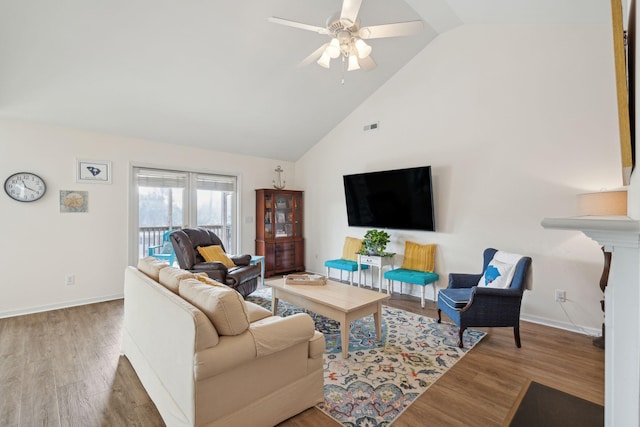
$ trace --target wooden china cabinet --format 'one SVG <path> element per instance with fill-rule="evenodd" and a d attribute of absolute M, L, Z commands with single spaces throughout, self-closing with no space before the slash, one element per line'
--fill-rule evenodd
<path fill-rule="evenodd" d="M 303 206 L 303 192 L 291 190 L 256 189 L 256 254 L 265 257 L 265 276 L 269 277 L 276 274 L 297 271 L 304 271 Z"/>

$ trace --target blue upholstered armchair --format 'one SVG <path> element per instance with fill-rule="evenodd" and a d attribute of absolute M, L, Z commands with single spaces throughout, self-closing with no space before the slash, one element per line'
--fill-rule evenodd
<path fill-rule="evenodd" d="M 481 278 L 491 276 L 485 273 L 490 263 L 492 263 L 489 273 L 494 269 L 492 261 L 498 250 L 489 248 L 484 251 L 483 273 L 477 274 L 466 274 L 450 273 L 448 288 L 440 291 L 438 297 L 438 323 L 440 323 L 442 310 L 459 328 L 459 338 L 458 347 L 463 348 L 463 333 L 467 327 L 513 327 L 516 346 L 521 347 L 519 331 L 520 312 L 522 296 L 530 276 L 531 257 L 522 257 L 515 264 L 510 285 L 506 283 L 508 287 L 504 288 L 477 286 Z"/>

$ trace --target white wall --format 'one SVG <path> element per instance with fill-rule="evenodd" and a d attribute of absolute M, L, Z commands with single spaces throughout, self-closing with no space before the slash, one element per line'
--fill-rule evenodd
<path fill-rule="evenodd" d="M 323 260 L 339 256 L 344 235 L 363 236 L 365 229 L 347 227 L 342 174 L 432 164 L 436 202 L 436 233 L 391 230 L 391 250 L 402 253 L 405 240 L 438 243 L 437 268 L 442 278 L 438 286 L 445 287 L 448 272 L 477 272 L 480 267 L 482 250 L 489 245 L 534 257 L 534 291 L 525 294 L 523 312 L 526 317 L 569 327 L 572 322 L 595 333 L 602 320 L 598 283 L 603 263 L 598 246 L 580 233 L 543 230 L 540 219 L 575 215 L 575 194 L 621 185 L 611 37 L 609 26 L 521 26 L 485 27 L 465 26 L 440 36 L 295 164 L 276 161 L 28 123 L 0 120 L 0 168 L 6 177 L 16 171 L 32 171 L 44 177 L 49 189 L 44 199 L 28 205 L 0 196 L 0 208 L 5 227 L 0 259 L 4 279 L 0 284 L 0 316 L 115 297 L 122 293 L 122 271 L 128 263 L 128 188 L 130 163 L 138 163 L 241 175 L 243 231 L 240 248 L 248 253 L 254 250 L 254 223 L 245 222 L 255 214 L 254 188 L 270 187 L 276 165 L 281 164 L 286 172 L 287 187 L 305 190 L 306 263 L 309 270 L 323 272 Z M 74 171 L 76 157 L 113 161 L 113 185 L 76 184 Z M 58 192 L 71 189 L 89 191 L 89 214 L 60 214 Z M 556 288 L 567 290 L 568 302 L 563 305 L 569 318 L 552 298 Z M 379 131 L 363 133 L 362 126 L 380 120 Z M 76 274 L 76 286 L 63 285 L 66 274 Z"/>
<path fill-rule="evenodd" d="M 3 227 L 3 243 L 0 247 L 0 263 L 2 274 L 0 285 L 0 317 L 32 311 L 102 300 L 121 296 L 123 291 L 123 273 L 131 258 L 128 253 L 130 235 L 136 231 L 129 230 L 129 191 L 130 167 L 131 163 L 208 172 L 240 175 L 242 234 L 239 250 L 248 253 L 255 253 L 255 188 L 270 187 L 275 176 L 274 168 L 282 164 L 287 184 L 295 182 L 293 163 L 218 152 L 23 122 L 0 120 L 0 168 L 4 179 L 14 172 L 29 171 L 40 175 L 48 185 L 44 199 L 31 203 L 17 203 L 5 195 L 0 197 L 0 209 Z M 113 181 L 111 185 L 75 183 L 76 158 L 112 161 Z M 59 213 L 59 190 L 83 190 L 89 192 L 89 213 Z M 66 274 L 75 274 L 76 286 L 66 286 L 64 281 Z"/>
<path fill-rule="evenodd" d="M 482 250 L 489 246 L 533 256 L 534 290 L 524 295 L 523 317 L 567 328 L 597 333 L 602 321 L 599 282 L 603 264 L 599 246 L 579 232 L 545 231 L 539 224 L 544 217 L 576 216 L 575 194 L 621 186 L 621 175 L 611 33 L 610 26 L 463 26 L 440 36 L 296 163 L 296 183 L 306 191 L 306 227 L 307 269 L 322 273 L 324 260 L 340 256 L 344 235 L 363 236 L 365 228 L 348 228 L 341 177 L 345 174 L 424 165 L 433 166 L 437 233 L 389 230 L 393 239 L 389 249 L 402 254 L 405 240 L 438 244 L 436 267 L 441 277 L 439 287 L 446 287 L 449 272 L 480 272 Z M 554 302 L 554 289 L 566 289 L 568 300 L 563 306 Z M 363 125 L 380 120 L 379 131 L 363 132 Z"/>

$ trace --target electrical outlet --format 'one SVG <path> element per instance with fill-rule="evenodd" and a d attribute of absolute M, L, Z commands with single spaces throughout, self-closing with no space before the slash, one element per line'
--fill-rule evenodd
<path fill-rule="evenodd" d="M 72 274 L 65 276 L 65 284 L 68 286 L 74 285 L 75 283 L 75 276 Z"/>
<path fill-rule="evenodd" d="M 555 292 L 555 301 L 558 302 L 562 303 L 566 301 L 566 291 L 564 290 L 556 289 Z"/>

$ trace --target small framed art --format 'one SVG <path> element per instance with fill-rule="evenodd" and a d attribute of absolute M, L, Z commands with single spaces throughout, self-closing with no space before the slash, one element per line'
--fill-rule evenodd
<path fill-rule="evenodd" d="M 112 179 L 111 174 L 111 162 L 109 161 L 87 160 L 77 159 L 76 174 L 76 181 L 79 183 L 96 183 L 111 184 Z"/>
<path fill-rule="evenodd" d="M 60 213 L 84 213 L 88 212 L 88 191 L 60 190 Z"/>

